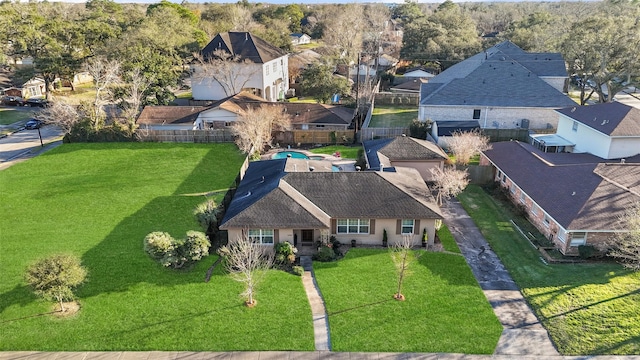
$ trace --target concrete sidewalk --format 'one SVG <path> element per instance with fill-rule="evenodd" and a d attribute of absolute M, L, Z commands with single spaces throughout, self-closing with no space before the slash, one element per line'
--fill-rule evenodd
<path fill-rule="evenodd" d="M 300 256 L 300 262 L 305 271 L 302 277 L 302 281 L 311 309 L 313 319 L 315 350 L 320 351 L 327 351 L 331 350 L 330 342 L 329 329 L 325 304 L 323 299 L 320 293 L 313 273 L 312 258 L 311 256 Z"/>
<path fill-rule="evenodd" d="M 559 355 L 550 339 L 547 331 L 541 324 L 526 302 L 519 289 L 498 257 L 492 250 L 480 231 L 458 201 L 454 199 L 449 201 L 441 208 L 445 221 L 478 282 L 504 328 L 494 353 L 498 355 L 525 356 L 555 356 Z"/>

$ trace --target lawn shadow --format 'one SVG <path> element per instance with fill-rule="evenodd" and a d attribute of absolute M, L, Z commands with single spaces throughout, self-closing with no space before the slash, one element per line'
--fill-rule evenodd
<path fill-rule="evenodd" d="M 234 181 L 244 159 L 234 146 L 230 146 L 213 148 L 207 152 L 175 191 L 173 196 L 156 197 L 133 214 L 125 218 L 98 244 L 83 255 L 82 260 L 88 271 L 88 282 L 77 292 L 81 296 L 94 296 L 101 293 L 126 291 L 137 283 L 148 283 L 160 286 L 170 286 L 205 281 L 207 270 L 216 259 L 211 257 L 200 260 L 205 264 L 198 264 L 189 269 L 176 270 L 163 267 L 147 255 L 143 249 L 143 240 L 147 234 L 156 231 L 167 232 L 176 239 L 184 238 L 188 230 L 203 231 L 193 215 L 194 206 L 203 201 L 204 197 L 198 196 L 182 196 L 186 193 L 196 193 L 221 188 L 220 182 L 227 186 Z M 146 148 L 150 149 L 157 148 L 159 144 L 150 143 L 124 144 L 132 149 Z M 185 147 L 190 144 L 175 144 L 174 147 Z M 214 277 L 221 271 L 215 270 Z"/>
<path fill-rule="evenodd" d="M 361 309 L 378 305 L 386 303 L 390 301 L 397 301 L 390 297 L 389 298 L 382 300 L 365 304 L 360 305 L 332 312 L 328 312 L 327 314 L 329 317 Z"/>
<path fill-rule="evenodd" d="M 428 269 L 433 275 L 438 277 L 450 285 L 463 286 L 470 286 L 479 287 L 478 283 L 475 278 L 465 259 L 458 254 L 452 254 L 428 252 L 424 252 L 418 259 L 418 263 Z"/>
<path fill-rule="evenodd" d="M 0 294 L 0 315 L 9 307 L 15 305 L 19 305 L 23 307 L 27 305 L 36 300 L 35 296 L 29 287 L 25 285 L 17 285 L 11 290 Z M 0 321 L 1 322 L 8 321 L 11 319 L 4 319 Z"/>
<path fill-rule="evenodd" d="M 551 316 L 545 317 L 541 320 L 550 320 L 554 318 L 568 315 L 572 313 L 587 309 L 598 305 L 603 304 L 630 296 L 637 295 L 635 294 L 640 294 L 640 289 L 635 289 L 637 290 L 631 291 L 626 293 L 602 300 L 594 302 L 577 307 L 560 313 L 555 314 Z"/>

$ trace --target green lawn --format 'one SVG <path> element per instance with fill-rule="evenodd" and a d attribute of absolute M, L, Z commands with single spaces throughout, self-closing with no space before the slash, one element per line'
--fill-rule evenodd
<path fill-rule="evenodd" d="M 554 264 L 546 265 L 541 262 L 539 253 L 513 229 L 509 220 L 515 218 L 509 208 L 489 196 L 478 186 L 470 186 L 458 197 L 503 262 L 529 302 L 549 332 L 560 353 L 570 355 L 603 354 L 640 354 L 640 272 L 632 273 L 613 263 Z"/>
<path fill-rule="evenodd" d="M 394 265 L 387 250 L 356 248 L 350 250 L 341 261 L 328 263 L 314 262 L 315 275 L 327 307 L 332 346 L 334 351 L 437 352 L 492 354 L 502 331 L 502 327 L 472 274 L 464 258 L 460 255 L 419 251 L 423 254 L 412 266 L 412 274 L 406 279 L 403 289 L 406 301 L 396 301 L 392 297 L 396 289 Z"/>
<path fill-rule="evenodd" d="M 438 231 L 438 237 L 440 240 L 444 249 L 444 250 L 455 253 L 461 253 L 461 252 L 453 236 L 448 228 L 444 223 Z"/>
<path fill-rule="evenodd" d="M 418 111 L 417 107 L 384 106 L 380 106 L 376 105 L 373 111 L 372 118 L 369 126 L 378 128 L 397 127 L 409 127 L 413 119 L 417 119 L 418 115 Z"/>
<path fill-rule="evenodd" d="M 316 148 L 308 150 L 313 153 L 320 154 L 327 154 L 331 155 L 338 151 L 340 152 L 341 158 L 346 159 L 351 159 L 355 160 L 357 157 L 358 151 L 363 147 L 359 146 L 351 146 L 335 145 L 327 146 Z"/>
<path fill-rule="evenodd" d="M 0 279 L 0 350 L 86 351 L 91 350 L 191 350 L 195 351 L 250 350 L 312 350 L 314 346 L 310 308 L 299 277 L 279 271 L 270 271 L 257 295 L 258 307 L 247 309 L 239 295 L 242 286 L 216 270 L 209 283 L 204 282 L 206 272 L 216 256 L 206 258 L 190 270 L 176 271 L 163 268 L 143 253 L 142 240 L 147 233 L 158 230 L 167 231 L 175 237 L 182 237 L 188 229 L 200 229 L 192 215 L 193 209 L 204 197 L 186 195 L 227 188 L 233 181 L 243 160 L 242 154 L 231 144 L 216 144 L 109 143 L 105 144 L 65 144 L 49 152 L 0 172 L 2 195 L 0 210 L 0 228 L 2 232 L 2 275 Z M 81 311 L 73 317 L 61 319 L 41 314 L 51 311 L 52 303 L 37 299 L 21 278 L 27 266 L 40 257 L 65 251 L 80 256 L 89 273 L 88 282 L 77 290 Z"/>
<path fill-rule="evenodd" d="M 19 110 L 12 108 L 0 108 L 0 125 L 7 125 L 12 124 L 19 121 L 23 121 L 28 119 L 34 117 L 35 112 L 30 110 L 28 111 L 23 110 Z"/>

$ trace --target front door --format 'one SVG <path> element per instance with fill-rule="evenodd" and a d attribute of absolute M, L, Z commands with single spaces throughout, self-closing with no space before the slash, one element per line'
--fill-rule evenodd
<path fill-rule="evenodd" d="M 301 245 L 304 246 L 312 246 L 313 244 L 313 242 L 314 230 L 312 229 L 308 230 L 303 230 L 301 231 L 302 233 Z"/>

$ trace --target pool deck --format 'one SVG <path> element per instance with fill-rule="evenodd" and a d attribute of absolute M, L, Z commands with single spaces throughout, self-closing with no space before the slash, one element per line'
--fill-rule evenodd
<path fill-rule="evenodd" d="M 311 160 L 320 161 L 326 161 L 331 162 L 331 164 L 340 168 L 340 171 L 356 171 L 355 166 L 355 160 L 345 159 L 333 155 L 313 153 L 309 151 L 300 149 L 275 149 L 261 156 L 261 160 L 268 160 L 273 159 L 273 156 L 279 153 L 284 152 L 298 152 L 303 154 L 311 158 Z M 322 157 L 322 160 L 318 159 Z"/>

